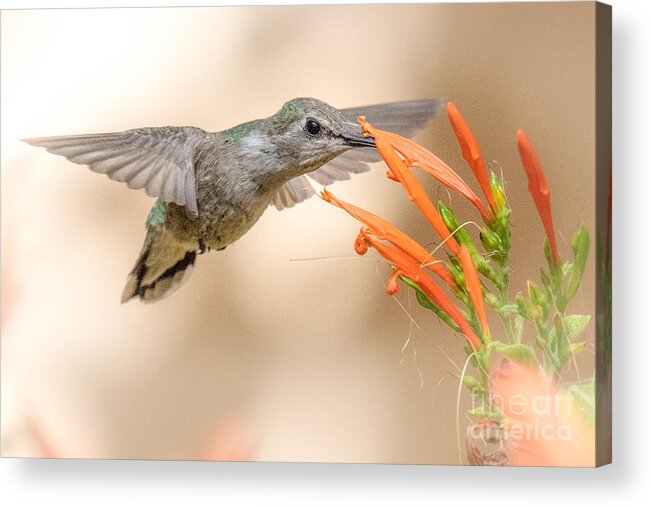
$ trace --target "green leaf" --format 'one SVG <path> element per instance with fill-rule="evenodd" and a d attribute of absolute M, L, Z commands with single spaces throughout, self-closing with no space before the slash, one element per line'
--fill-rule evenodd
<path fill-rule="evenodd" d="M 540 272 L 540 276 L 542 284 L 547 288 L 550 289 L 551 287 L 551 279 L 549 275 L 545 270 L 541 268 Z"/>
<path fill-rule="evenodd" d="M 594 427 L 595 421 L 595 382 L 594 378 L 582 382 L 569 384 L 570 385 L 565 386 L 565 390 L 571 397 L 573 408 L 579 412 L 586 423 L 592 427 Z"/>
<path fill-rule="evenodd" d="M 559 364 L 565 363 L 566 358 L 565 346 L 567 343 L 567 337 L 562 318 L 559 314 L 556 314 L 554 320 L 554 327 L 548 338 L 548 350 L 553 356 Z"/>
<path fill-rule="evenodd" d="M 547 297 L 544 291 L 540 289 L 538 285 L 533 282 L 529 281 L 528 284 L 529 296 L 532 303 L 537 304 L 544 306 L 547 304 Z"/>
<path fill-rule="evenodd" d="M 529 366 L 535 366 L 537 362 L 535 354 L 533 350 L 530 346 L 521 343 L 511 344 L 497 343 L 496 350 L 501 354 L 512 361 Z"/>
<path fill-rule="evenodd" d="M 563 324 L 568 341 L 579 336 L 586 327 L 590 321 L 590 315 L 567 315 L 563 320 Z M 549 331 L 549 341 L 552 342 L 556 340 L 556 328 L 554 328 Z"/>
<path fill-rule="evenodd" d="M 490 306 L 499 311 L 503 310 L 502 309 L 502 306 L 500 301 L 495 295 L 490 292 L 486 290 L 483 292 L 485 300 Z M 517 311 L 517 306 L 516 309 Z"/>
<path fill-rule="evenodd" d="M 546 320 L 548 318 L 550 307 L 548 298 L 544 290 L 541 289 L 538 285 L 529 280 L 528 285 L 529 298 L 531 302 L 533 311 L 534 309 L 535 313 L 531 313 L 535 320 L 542 321 Z M 536 308 L 540 308 L 537 311 Z"/>
<path fill-rule="evenodd" d="M 566 297 L 568 301 L 573 298 L 579 289 L 587 261 L 590 247 L 590 242 L 588 230 L 586 226 L 581 226 L 572 238 L 572 247 L 574 258 L 572 269 L 566 292 Z"/>
<path fill-rule="evenodd" d="M 528 299 L 527 299 L 519 292 L 516 296 L 516 304 L 518 308 L 518 312 L 523 318 L 531 320 L 532 319 L 531 314 L 531 304 Z"/>
<path fill-rule="evenodd" d="M 494 282 L 497 280 L 496 275 L 489 263 L 489 261 L 480 254 L 465 227 L 459 227 L 459 224 L 450 208 L 448 208 L 442 201 L 438 201 L 438 210 L 447 228 L 451 233 L 454 232 L 455 239 L 461 244 L 465 244 L 478 271 L 479 272 Z"/>
<path fill-rule="evenodd" d="M 572 354 L 576 354 L 584 350 L 585 348 L 586 343 L 584 342 L 575 342 L 570 345 L 570 351 Z"/>
<path fill-rule="evenodd" d="M 502 306 L 501 306 L 500 310 L 503 315 L 513 315 L 518 313 L 518 306 L 515 304 L 506 304 Z"/>
<path fill-rule="evenodd" d="M 516 341 L 519 343 L 521 342 L 524 328 L 524 324 L 525 320 L 522 316 L 518 315 L 516 315 L 514 319 L 514 328 Z"/>
<path fill-rule="evenodd" d="M 481 394 L 484 392 L 484 388 L 479 380 L 472 376 L 467 375 L 463 376 L 463 385 L 468 389 L 474 394 Z"/>
<path fill-rule="evenodd" d="M 459 327 L 450 316 L 446 314 L 443 310 L 432 302 L 422 291 L 415 282 L 410 279 L 405 277 L 401 277 L 401 280 L 414 289 L 417 301 L 421 306 L 434 312 L 441 320 L 455 331 L 459 331 Z"/>
<path fill-rule="evenodd" d="M 590 315 L 569 315 L 564 318 L 563 322 L 565 327 L 568 339 L 572 339 L 579 335 L 587 326 L 590 321 L 591 317 Z"/>
<path fill-rule="evenodd" d="M 579 335 L 583 331 L 584 331 L 591 318 L 591 315 L 580 315 L 571 315 L 564 317 L 563 322 L 564 328 L 566 332 L 567 339 L 571 340 Z M 549 337 L 549 342 L 554 342 L 556 339 L 557 333 L 555 328 L 550 330 Z"/>

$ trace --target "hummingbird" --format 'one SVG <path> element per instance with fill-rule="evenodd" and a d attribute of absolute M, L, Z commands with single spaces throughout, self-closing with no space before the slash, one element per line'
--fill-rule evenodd
<path fill-rule="evenodd" d="M 365 114 L 380 128 L 409 137 L 439 111 L 441 102 L 437 100 L 406 101 L 340 110 L 314 98 L 296 98 L 285 103 L 278 112 L 267 118 L 250 121 L 220 132 L 209 132 L 200 128 L 171 126 L 140 128 L 110 133 L 32 138 L 23 141 L 65 158 L 135 189 L 144 189 L 148 195 L 157 199 L 147 217 L 144 243 L 122 293 L 122 303 L 136 297 L 147 303 L 159 301 L 173 292 L 187 280 L 199 255 L 211 250 L 223 250 L 248 232 L 271 204 L 279 210 L 291 207 L 316 194 L 306 176 L 322 185 L 349 179 L 352 174 L 368 171 L 370 163 L 380 160 L 373 138 L 363 136 L 355 118 Z"/>

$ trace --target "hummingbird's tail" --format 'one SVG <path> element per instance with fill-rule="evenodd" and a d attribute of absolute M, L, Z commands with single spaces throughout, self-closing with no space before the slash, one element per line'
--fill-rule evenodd
<path fill-rule="evenodd" d="M 137 296 L 144 302 L 149 303 L 156 302 L 166 297 L 177 289 L 188 279 L 194 265 L 198 252 L 194 250 L 189 250 L 175 239 L 163 226 L 149 227 L 143 247 L 134 267 L 130 273 L 122 294 L 122 303 L 126 302 Z"/>

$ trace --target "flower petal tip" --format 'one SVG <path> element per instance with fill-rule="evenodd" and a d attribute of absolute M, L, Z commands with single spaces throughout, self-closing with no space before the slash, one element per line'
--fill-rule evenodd
<path fill-rule="evenodd" d="M 545 174 L 539 161 L 535 150 L 529 138 L 522 128 L 517 131 L 517 142 L 522 164 L 528 177 L 529 184 L 528 189 L 531 194 L 544 227 L 549 242 L 554 265 L 561 261 L 558 252 L 552 215 L 550 192 L 546 179 Z"/>
<path fill-rule="evenodd" d="M 386 293 L 392 296 L 399 292 L 400 286 L 397 279 L 401 274 L 399 270 L 395 270 L 389 278 L 388 277 L 386 288 Z"/>

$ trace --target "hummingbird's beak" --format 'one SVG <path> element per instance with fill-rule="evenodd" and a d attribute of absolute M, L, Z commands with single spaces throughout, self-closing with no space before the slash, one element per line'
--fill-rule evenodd
<path fill-rule="evenodd" d="M 348 146 L 355 147 L 368 147 L 375 148 L 376 146 L 374 138 L 370 137 L 365 137 L 360 134 L 354 133 L 347 133 L 342 135 L 345 142 Z"/>

